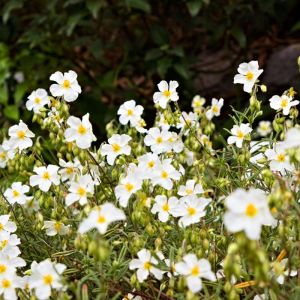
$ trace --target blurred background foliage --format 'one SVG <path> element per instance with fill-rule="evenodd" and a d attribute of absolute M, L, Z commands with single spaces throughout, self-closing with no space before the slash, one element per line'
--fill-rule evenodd
<path fill-rule="evenodd" d="M 263 66 L 273 49 L 278 46 L 298 42 L 300 28 L 299 13 L 300 9 L 299 0 L 167 0 L 163 1 L 143 0 L 0 0 L 1 15 L 0 26 L 0 126 L 17 121 L 21 116 L 25 121 L 30 119 L 31 114 L 24 110 L 24 104 L 31 91 L 39 87 L 48 88 L 50 75 L 57 70 L 66 71 L 73 68 L 79 75 L 79 82 L 84 90 L 79 100 L 72 104 L 72 114 L 79 115 L 90 111 L 92 120 L 98 134 L 104 133 L 104 124 L 114 117 L 118 105 L 128 99 L 135 99 L 149 110 L 151 116 L 152 96 L 160 79 L 179 80 L 182 107 L 187 107 L 195 93 L 207 97 L 224 97 L 227 104 L 241 105 L 246 96 L 232 85 L 233 76 L 239 63 L 246 59 L 257 58 Z"/>

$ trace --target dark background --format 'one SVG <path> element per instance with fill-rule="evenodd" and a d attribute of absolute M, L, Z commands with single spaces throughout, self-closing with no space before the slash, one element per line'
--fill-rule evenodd
<path fill-rule="evenodd" d="M 126 100 L 133 99 L 145 106 L 148 120 L 153 114 L 153 105 L 152 96 L 156 88 L 156 84 L 162 79 L 179 81 L 180 106 L 188 110 L 193 96 L 199 94 L 207 98 L 209 105 L 211 97 L 224 98 L 225 104 L 221 119 L 225 125 L 232 104 L 238 109 L 245 107 L 248 102 L 248 95 L 242 92 L 242 87 L 232 85 L 234 74 L 239 63 L 253 59 L 257 60 L 265 71 L 262 80 L 269 88 L 264 105 L 268 107 L 268 98 L 274 93 L 281 93 L 292 84 L 299 90 L 300 80 L 298 74 L 297 58 L 300 54 L 300 0 L 186 0 L 168 0 L 164 1 L 148 0 L 69 0 L 65 1 L 59 0 L 44 1 L 40 0 L 1 0 L 0 5 L 1 11 L 0 32 L 0 127 L 7 126 L 17 121 L 20 117 L 29 122 L 32 115 L 24 109 L 24 104 L 31 91 L 39 87 L 48 89 L 50 82 L 48 78 L 55 70 L 66 71 L 73 69 L 78 73 L 83 92 L 79 99 L 72 104 L 72 114 L 80 116 L 86 112 L 90 112 L 95 131 L 100 135 L 104 134 L 105 123 L 114 118 L 118 106 Z M 24 82 L 17 82 L 21 71 L 24 75 Z"/>

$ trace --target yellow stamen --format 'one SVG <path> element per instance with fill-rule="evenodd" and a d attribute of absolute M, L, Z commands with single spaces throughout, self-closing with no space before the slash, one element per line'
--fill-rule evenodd
<path fill-rule="evenodd" d="M 97 222 L 100 224 L 101 224 L 105 223 L 106 219 L 104 216 L 100 215 L 98 218 Z"/>
<path fill-rule="evenodd" d="M 133 114 L 133 110 L 132 109 L 128 109 L 127 111 L 127 115 L 130 116 L 134 115 Z"/>
<path fill-rule="evenodd" d="M 64 80 L 63 85 L 64 88 L 69 89 L 71 85 L 69 80 Z"/>
<path fill-rule="evenodd" d="M 196 209 L 192 207 L 188 207 L 187 210 L 188 210 L 188 214 L 191 216 L 195 215 L 196 213 Z"/>
<path fill-rule="evenodd" d="M 11 193 L 13 193 L 13 197 L 17 197 L 21 194 L 16 190 L 12 190 L 14 191 Z"/>
<path fill-rule="evenodd" d="M 285 154 L 282 153 L 277 155 L 277 160 L 280 162 L 285 162 Z"/>
<path fill-rule="evenodd" d="M 34 99 L 34 101 L 36 104 L 40 104 L 41 103 L 41 99 L 37 97 L 37 98 Z"/>
<path fill-rule="evenodd" d="M 113 151 L 115 152 L 119 152 L 121 148 L 120 145 L 115 143 L 116 144 L 112 144 Z"/>
<path fill-rule="evenodd" d="M 186 189 L 186 194 L 188 195 L 192 195 L 193 191 L 192 189 Z"/>
<path fill-rule="evenodd" d="M 51 285 L 53 281 L 53 276 L 49 274 L 44 276 L 43 277 L 44 284 L 49 285 Z"/>
<path fill-rule="evenodd" d="M 8 279 L 3 279 L 2 282 L 2 287 L 5 288 L 9 288 L 11 285 L 11 281 L 7 280 Z"/>
<path fill-rule="evenodd" d="M 0 230 L 1 232 L 4 228 L 3 224 L 1 222 L 0 224 Z"/>
<path fill-rule="evenodd" d="M 172 93 L 168 90 L 167 90 L 163 92 L 163 95 L 167 98 L 169 98 L 171 94 Z"/>
<path fill-rule="evenodd" d="M 282 99 L 281 102 L 281 106 L 282 108 L 286 108 L 288 105 L 288 100 L 286 99 Z"/>
<path fill-rule="evenodd" d="M 217 106 L 215 105 L 212 106 L 212 110 L 214 113 L 218 113 L 219 110 Z"/>
<path fill-rule="evenodd" d="M 50 175 L 48 171 L 44 172 L 44 173 L 42 177 L 44 180 L 49 180 L 50 179 Z"/>
<path fill-rule="evenodd" d="M 161 144 L 163 141 L 162 137 L 157 137 L 156 142 L 157 144 Z"/>
<path fill-rule="evenodd" d="M 146 270 L 150 270 L 151 266 L 151 263 L 150 262 L 146 262 L 144 263 L 144 267 Z"/>
<path fill-rule="evenodd" d="M 56 231 L 60 231 L 60 230 L 62 226 L 63 225 L 59 222 L 55 222 L 54 227 Z"/>
<path fill-rule="evenodd" d="M 199 268 L 200 267 L 196 266 L 194 267 L 193 267 L 191 271 L 191 275 L 195 276 L 199 276 L 200 272 Z"/>
<path fill-rule="evenodd" d="M 80 187 L 77 189 L 77 193 L 82 197 L 86 195 L 86 190 L 84 188 Z"/>
<path fill-rule="evenodd" d="M 237 137 L 240 138 L 244 138 L 244 133 L 240 130 L 238 130 L 237 133 Z"/>
<path fill-rule="evenodd" d="M 130 183 L 126 183 L 125 185 L 125 189 L 129 192 L 130 192 L 134 189 L 134 185 L 133 185 Z"/>
<path fill-rule="evenodd" d="M 74 168 L 72 167 L 68 167 L 66 170 L 66 172 L 69 176 L 70 175 L 74 172 Z"/>
<path fill-rule="evenodd" d="M 0 273 L 4 273 L 7 269 L 7 267 L 5 265 L 1 264 L 0 265 Z"/>
<path fill-rule="evenodd" d="M 250 203 L 249 203 L 246 208 L 246 212 L 245 210 L 246 215 L 250 217 L 254 217 L 257 214 L 258 210 L 254 204 Z"/>
<path fill-rule="evenodd" d="M 17 135 L 19 139 L 24 139 L 25 137 L 25 132 L 21 130 L 17 132 Z"/>
<path fill-rule="evenodd" d="M 167 179 L 168 177 L 168 173 L 166 171 L 162 171 L 161 173 L 161 177 L 164 179 Z"/>
<path fill-rule="evenodd" d="M 165 203 L 162 207 L 163 211 L 164 211 L 168 212 L 169 211 L 169 207 L 168 203 Z"/>
<path fill-rule="evenodd" d="M 149 163 L 148 161 L 148 166 L 149 168 L 153 168 L 155 164 L 154 161 L 150 161 Z"/>
<path fill-rule="evenodd" d="M 81 123 L 78 128 L 78 133 L 82 135 L 86 134 L 87 130 L 86 127 L 84 127 Z"/>
<path fill-rule="evenodd" d="M 254 76 L 254 74 L 250 71 L 248 71 L 246 75 L 246 79 L 250 81 L 253 80 Z"/>

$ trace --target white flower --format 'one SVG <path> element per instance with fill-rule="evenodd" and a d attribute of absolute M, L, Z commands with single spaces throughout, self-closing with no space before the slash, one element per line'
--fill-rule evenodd
<path fill-rule="evenodd" d="M 152 181 L 153 185 L 159 185 L 168 190 L 171 190 L 173 186 L 173 181 L 171 180 L 179 180 L 181 176 L 179 172 L 173 167 L 172 163 L 172 159 L 166 159 L 157 165 L 153 173 Z"/>
<path fill-rule="evenodd" d="M 158 103 L 161 108 L 165 109 L 167 105 L 167 104 L 170 100 L 173 101 L 178 101 L 179 97 L 176 91 L 176 90 L 178 86 L 178 82 L 176 81 L 170 81 L 169 84 L 165 81 L 163 80 L 157 85 L 159 90 L 159 92 L 155 92 L 153 96 L 154 103 Z"/>
<path fill-rule="evenodd" d="M 136 126 L 141 118 L 144 108 L 140 105 L 136 105 L 136 104 L 135 100 L 129 100 L 122 104 L 118 110 L 117 114 L 120 115 L 119 120 L 122 125 L 126 125 L 129 121 L 131 125 L 132 126 Z"/>
<path fill-rule="evenodd" d="M 138 165 L 138 169 L 139 169 L 144 179 L 149 179 L 153 177 L 153 172 L 158 164 L 160 163 L 159 159 L 157 155 L 152 153 L 147 153 L 143 155 L 142 155 L 137 158 L 139 163 Z"/>
<path fill-rule="evenodd" d="M 7 256 L 16 257 L 20 252 L 18 245 L 20 244 L 20 240 L 17 236 L 16 234 L 10 234 L 10 232 L 2 230 L 0 236 L 0 248 L 1 254 Z"/>
<path fill-rule="evenodd" d="M 38 185 L 41 190 L 45 192 L 47 192 L 50 188 L 52 184 L 57 185 L 58 185 L 60 181 L 59 179 L 59 175 L 57 174 L 59 167 L 51 164 L 46 167 L 42 166 L 43 167 L 34 167 L 33 171 L 37 174 L 35 175 L 30 176 L 30 186 L 36 186 Z"/>
<path fill-rule="evenodd" d="M 194 293 L 199 292 L 202 288 L 202 282 L 201 277 L 211 281 L 216 281 L 215 274 L 211 271 L 211 266 L 208 260 L 204 259 L 198 260 L 195 254 L 188 254 L 183 257 L 183 262 L 175 263 L 175 268 L 178 273 L 185 276 L 186 278 L 188 288 Z"/>
<path fill-rule="evenodd" d="M 182 129 L 186 127 L 187 129 L 185 133 L 186 135 L 189 131 L 189 128 L 194 126 L 197 124 L 198 120 L 198 115 L 195 113 L 191 112 L 187 113 L 183 111 L 179 119 L 179 124 L 178 122 L 176 126 L 178 129 Z"/>
<path fill-rule="evenodd" d="M 129 293 L 123 297 L 122 300 L 143 300 L 143 299 L 142 297 L 137 295 L 137 296 L 134 295 L 130 293 Z"/>
<path fill-rule="evenodd" d="M 172 212 L 177 209 L 179 204 L 179 200 L 175 197 L 170 197 L 168 200 L 167 197 L 164 195 L 159 195 L 155 197 L 155 203 L 150 211 L 154 214 L 158 213 L 158 217 L 161 222 L 165 222 L 168 220 L 170 215 L 172 215 Z"/>
<path fill-rule="evenodd" d="M 61 179 L 63 182 L 68 180 L 73 181 L 78 174 L 79 176 L 80 171 L 82 170 L 82 166 L 80 162 L 77 157 L 75 157 L 74 162 L 69 161 L 67 162 L 60 158 L 59 160 L 59 164 L 61 168 L 58 173 L 61 175 Z"/>
<path fill-rule="evenodd" d="M 146 146 L 150 146 L 152 152 L 156 154 L 159 154 L 170 150 L 169 139 L 173 137 L 172 136 L 171 132 L 164 130 L 161 131 L 158 127 L 154 127 L 150 129 L 149 129 L 144 139 L 144 142 Z"/>
<path fill-rule="evenodd" d="M 141 188 L 142 184 L 141 179 L 136 176 L 133 175 L 129 175 L 122 179 L 120 184 L 115 188 L 115 195 L 119 202 L 122 207 L 126 207 L 128 205 L 128 201 L 131 195 Z"/>
<path fill-rule="evenodd" d="M 181 185 L 179 188 L 178 193 L 178 195 L 182 196 L 186 196 L 202 194 L 204 191 L 201 184 L 197 183 L 197 185 L 195 180 L 187 180 L 186 184 L 185 186 Z"/>
<path fill-rule="evenodd" d="M 0 168 L 5 168 L 6 166 L 7 161 L 9 160 L 9 156 L 8 155 L 9 149 L 5 149 L 2 144 L 1 146 L 0 144 Z"/>
<path fill-rule="evenodd" d="M 21 277 L 17 276 L 15 271 L 14 270 L 4 274 L 4 275 L 0 277 L 0 295 L 3 295 L 3 299 L 6 300 L 17 300 L 18 298 L 16 294 L 16 289 L 19 288 L 23 288 L 23 281 Z"/>
<path fill-rule="evenodd" d="M 28 98 L 29 99 L 26 103 L 26 107 L 29 111 L 33 110 L 35 114 L 36 113 L 40 113 L 41 107 L 42 109 L 45 105 L 49 105 L 50 103 L 49 97 L 46 90 L 40 88 L 32 92 Z"/>
<path fill-rule="evenodd" d="M 258 132 L 260 136 L 264 137 L 268 135 L 268 134 L 272 132 L 272 128 L 271 123 L 270 121 L 260 121 L 258 126 L 257 131 Z"/>
<path fill-rule="evenodd" d="M 167 130 L 165 131 L 169 130 L 170 126 L 170 125 L 166 119 L 164 115 L 165 114 L 159 113 L 158 112 L 158 116 L 156 120 L 155 125 L 156 125 L 162 129 L 163 130 Z"/>
<path fill-rule="evenodd" d="M 192 101 L 192 107 L 194 110 L 194 111 L 198 113 L 202 111 L 203 105 L 204 105 L 206 101 L 205 98 L 201 97 L 200 95 L 196 95 L 196 97 L 195 95 Z"/>
<path fill-rule="evenodd" d="M 287 149 L 290 148 L 299 147 L 300 145 L 300 128 L 295 127 L 287 130 L 285 138 L 283 145 L 283 147 Z"/>
<path fill-rule="evenodd" d="M 79 178 L 75 181 L 70 182 L 70 186 L 68 190 L 69 192 L 67 195 L 65 199 L 66 205 L 69 206 L 73 204 L 74 202 L 79 201 L 80 204 L 83 205 L 87 203 L 87 198 L 88 194 L 93 194 L 94 192 L 94 182 L 90 175 L 86 174 L 86 175 L 79 176 Z"/>
<path fill-rule="evenodd" d="M 79 233 L 84 233 L 94 228 L 95 228 L 100 232 L 98 233 L 104 234 L 107 230 L 108 226 L 113 222 L 125 220 L 126 218 L 124 212 L 116 207 L 111 203 L 105 203 L 99 207 L 94 208 L 90 213 L 88 217 L 80 224 L 79 229 L 78 228 Z"/>
<path fill-rule="evenodd" d="M 131 139 L 132 138 L 128 135 L 124 134 L 121 135 L 117 134 L 113 134 L 108 140 L 108 144 L 103 144 L 101 148 L 101 153 L 103 156 L 107 156 L 107 161 L 109 165 L 113 165 L 115 160 L 118 156 L 123 154 L 125 155 L 129 155 L 131 151 L 131 147 L 127 144 Z"/>
<path fill-rule="evenodd" d="M 4 233 L 11 233 L 15 232 L 17 228 L 15 223 L 11 221 L 9 221 L 10 216 L 8 215 L 1 215 L 0 218 L 0 236 Z"/>
<path fill-rule="evenodd" d="M 54 236 L 58 234 L 59 235 L 65 235 L 67 234 L 69 229 L 68 226 L 64 225 L 62 222 L 58 221 L 44 221 L 44 227 L 46 230 L 46 234 L 49 236 Z"/>
<path fill-rule="evenodd" d="M 223 107 L 224 103 L 224 99 L 222 98 L 221 98 L 218 100 L 214 98 L 212 100 L 211 108 L 207 110 L 206 115 L 207 119 L 210 120 L 215 116 L 220 116 L 220 112 L 222 107 Z"/>
<path fill-rule="evenodd" d="M 211 201 L 210 199 L 201 197 L 199 198 L 196 196 L 191 195 L 193 196 L 187 196 L 183 198 L 180 199 L 180 204 L 177 210 L 173 215 L 176 216 L 180 216 L 179 223 L 181 226 L 186 227 L 192 224 L 197 223 L 199 222 L 201 218 L 205 216 L 206 214 L 205 208 Z"/>
<path fill-rule="evenodd" d="M 270 162 L 270 168 L 272 171 L 276 171 L 284 173 L 287 171 L 293 171 L 294 167 L 290 164 L 289 160 L 289 156 L 286 154 L 284 144 L 282 143 L 276 143 L 278 144 L 274 145 L 273 149 L 269 149 L 265 151 L 265 154 Z"/>
<path fill-rule="evenodd" d="M 274 274 L 276 276 L 276 280 L 279 284 L 283 284 L 285 280 L 285 277 L 289 277 L 287 276 L 293 277 L 297 275 L 299 271 L 295 270 L 291 270 L 287 268 L 288 259 L 286 258 L 284 259 L 283 259 L 279 262 L 276 261 L 273 265 L 272 274 Z"/>
<path fill-rule="evenodd" d="M 27 148 L 32 146 L 33 143 L 31 139 L 35 136 L 35 134 L 29 130 L 27 125 L 26 125 L 21 119 L 19 123 L 20 124 L 11 126 L 8 131 L 8 136 L 9 134 L 10 138 L 8 142 L 10 148 L 15 149 L 19 149 L 20 151 Z"/>
<path fill-rule="evenodd" d="M 227 210 L 224 216 L 224 222 L 226 227 L 229 231 L 234 233 L 237 232 L 244 231 L 248 238 L 252 240 L 258 240 L 260 237 L 261 229 L 262 225 L 271 226 L 276 224 L 274 219 L 271 214 L 268 206 L 268 202 L 266 194 L 262 190 L 251 188 L 249 191 L 238 189 L 232 193 L 226 198 L 225 203 Z"/>
<path fill-rule="evenodd" d="M 137 253 L 138 259 L 133 259 L 129 264 L 129 268 L 130 270 L 137 269 L 137 277 L 139 282 L 143 282 L 146 278 L 147 279 L 150 274 L 153 274 L 156 279 L 161 280 L 163 275 L 163 272 L 154 266 L 158 263 L 156 259 L 152 256 L 150 251 L 146 249 L 142 249 Z"/>
<path fill-rule="evenodd" d="M 256 296 L 252 299 L 255 300 L 265 300 L 266 298 L 267 297 L 263 294 L 258 294 L 260 295 L 254 295 Z"/>
<path fill-rule="evenodd" d="M 70 102 L 72 102 L 76 100 L 81 92 L 81 88 L 78 83 L 77 79 L 77 75 L 74 71 L 70 70 L 70 71 L 64 73 L 64 74 L 58 71 L 53 74 L 50 76 L 50 80 L 57 82 L 57 84 L 53 84 L 50 86 L 50 90 L 51 94 L 55 97 L 58 97 L 63 96 L 65 101 Z"/>
<path fill-rule="evenodd" d="M 299 104 L 299 101 L 297 100 L 292 101 L 293 99 L 293 98 L 286 95 L 282 95 L 282 96 L 275 95 L 270 100 L 269 99 L 271 108 L 275 109 L 276 110 L 282 110 L 282 111 L 284 115 L 288 115 L 291 107 L 295 106 Z"/>
<path fill-rule="evenodd" d="M 179 153 L 183 151 L 184 147 L 184 145 L 180 135 L 179 135 L 175 132 L 170 132 L 171 134 L 171 136 L 166 143 L 166 144 L 168 148 L 168 152 L 173 150 L 175 153 Z"/>
<path fill-rule="evenodd" d="M 29 278 L 29 285 L 31 289 L 35 289 L 35 294 L 38 299 L 42 300 L 50 298 L 51 294 L 51 288 L 59 291 L 64 288 L 61 282 L 61 274 L 65 271 L 66 267 L 64 264 L 57 263 L 53 263 L 48 259 L 38 263 L 34 261 L 31 265 L 32 274 Z"/>
<path fill-rule="evenodd" d="M 5 192 L 4 195 L 7 199 L 9 203 L 13 205 L 15 203 L 17 203 L 21 205 L 25 204 L 25 203 L 33 198 L 33 197 L 25 195 L 25 194 L 29 192 L 30 187 L 26 185 L 22 185 L 22 183 L 20 182 L 14 182 L 11 187 L 12 188 L 8 188 Z"/>
<path fill-rule="evenodd" d="M 244 85 L 243 90 L 248 93 L 251 93 L 254 85 L 257 79 L 263 71 L 264 70 L 260 69 L 257 61 L 252 61 L 248 63 L 243 63 L 239 65 L 238 70 L 239 74 L 235 75 L 234 80 L 234 84 L 239 83 L 237 84 L 242 84 Z"/>
<path fill-rule="evenodd" d="M 239 124 L 241 125 L 234 125 L 232 129 L 231 130 L 232 136 L 228 137 L 227 141 L 229 145 L 230 144 L 236 144 L 237 147 L 240 148 L 242 147 L 242 144 L 246 135 L 250 133 L 252 130 L 252 129 L 247 122 L 245 125 L 244 123 Z"/>
<path fill-rule="evenodd" d="M 92 130 L 92 126 L 89 120 L 89 115 L 88 113 L 83 116 L 82 121 L 78 118 L 73 116 L 70 116 L 67 121 L 68 126 L 70 127 L 65 130 L 64 136 L 67 142 L 71 142 L 75 141 L 76 145 L 80 148 L 82 149 L 86 149 L 90 147 L 92 142 L 97 140 Z"/>

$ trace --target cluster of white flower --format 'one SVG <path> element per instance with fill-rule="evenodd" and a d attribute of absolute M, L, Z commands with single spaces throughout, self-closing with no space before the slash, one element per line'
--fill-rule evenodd
<path fill-rule="evenodd" d="M 8 137 L 0 146 L 0 168 L 6 168 L 14 158 L 32 153 L 37 162 L 26 169 L 25 176 L 11 182 L 2 195 L 12 208 L 25 208 L 34 207 L 39 212 L 39 197 L 49 197 L 55 203 L 51 212 L 44 216 L 40 215 L 41 228 L 50 239 L 68 237 L 75 233 L 79 240 L 83 237 L 87 239 L 93 229 L 93 240 L 98 231 L 101 243 L 111 231 L 130 228 L 135 217 L 142 219 L 144 212 L 147 216 L 144 221 L 149 231 L 153 230 L 151 222 L 165 231 L 171 228 L 188 232 L 182 242 L 182 248 L 176 257 L 164 257 L 162 251 L 169 254 L 168 249 L 161 249 L 158 240 L 155 245 L 155 251 L 145 249 L 140 242 L 130 253 L 139 257 L 130 261 L 129 270 L 137 270 L 137 280 L 142 283 L 152 274 L 158 282 L 166 275 L 170 277 L 184 276 L 189 292 L 196 293 L 202 289 L 202 279 L 213 281 L 224 278 L 226 272 L 211 267 L 208 246 L 200 253 L 185 245 L 193 233 L 193 229 L 205 228 L 211 221 L 223 228 L 222 219 L 228 232 L 238 233 L 250 242 L 258 240 L 263 236 L 264 226 L 279 227 L 280 219 L 271 208 L 269 197 L 272 191 L 267 181 L 257 184 L 252 179 L 256 170 L 261 167 L 287 181 L 296 176 L 297 164 L 289 152 L 300 146 L 300 130 L 292 120 L 283 127 L 281 119 L 292 115 L 298 102 L 292 92 L 286 92 L 281 96 L 273 96 L 270 100 L 270 107 L 276 110 L 278 122 L 260 121 L 257 129 L 253 130 L 253 120 L 259 115 L 254 112 L 251 118 L 241 114 L 233 118 L 234 123 L 227 141 L 229 154 L 213 147 L 214 118 L 220 116 L 225 99 L 212 99 L 211 106 L 204 107 L 205 99 L 197 95 L 192 100 L 193 112 L 180 112 L 177 102 L 179 98 L 177 91 L 179 84 L 175 81 L 161 81 L 153 97 L 158 111 L 154 124 L 148 130 L 142 116 L 144 108 L 134 100 L 125 101 L 118 110 L 119 122 L 122 126 L 108 132 L 108 140 L 102 143 L 97 150 L 91 146 L 96 140 L 88 113 L 81 118 L 68 115 L 61 107 L 76 100 L 81 91 L 75 71 L 55 72 L 49 79 L 56 82 L 50 86 L 51 97 L 43 88 L 31 93 L 26 104 L 27 109 L 33 111 L 43 128 L 55 128 L 53 139 L 65 150 L 53 159 L 41 159 L 34 154 L 40 141 L 22 120 L 8 129 Z M 9 215 L 2 215 L 0 220 L 0 293 L 7 299 L 16 299 L 16 289 L 23 289 L 35 294 L 38 299 L 49 299 L 52 289 L 60 291 L 65 290 L 60 278 L 67 266 L 56 264 L 47 259 L 39 263 L 33 262 L 27 277 L 18 277 L 18 268 L 26 266 L 25 261 L 18 256 L 20 240 L 15 234 L 16 225 L 9 220 Z M 257 108 L 256 94 L 259 86 L 258 78 L 262 73 L 257 61 L 240 64 L 234 83 L 244 84 L 244 91 L 251 94 L 252 110 Z M 235 166 L 238 179 L 230 187 L 227 178 L 212 179 L 228 171 L 229 165 L 226 160 L 231 154 L 241 165 Z M 279 128 L 281 134 L 279 141 L 267 137 Z M 133 292 L 126 299 L 140 299 L 141 297 Z M 93 242 L 91 247 L 83 246 L 90 252 L 96 251 Z M 223 194 L 214 193 L 219 185 Z M 141 212 L 134 212 L 139 205 L 143 206 Z M 208 232 L 215 238 L 217 229 Z M 218 175 L 211 175 L 218 166 Z M 252 140 L 257 136 L 262 136 L 261 140 Z M 265 174 L 258 174 L 257 179 Z M 218 153 L 222 153 L 217 161 Z M 201 149 L 203 158 L 199 154 Z"/>
<path fill-rule="evenodd" d="M 31 265 L 31 269 L 25 272 L 23 278 L 17 274 L 21 273 L 20 269 L 26 266 L 25 260 L 20 257 L 21 252 L 19 248 L 20 240 L 14 232 L 18 229 L 15 223 L 9 220 L 10 216 L 8 215 L 1 215 L 0 218 L 0 295 L 2 295 L 5 300 L 11 300 L 18 299 L 17 294 L 18 289 L 22 289 L 27 293 L 32 293 L 40 300 L 48 299 L 51 295 L 51 289 L 59 291 L 65 288 L 61 282 L 61 275 L 67 267 L 62 264 L 57 264 L 53 263 L 49 260 L 45 260 L 39 263 L 33 261 Z"/>

